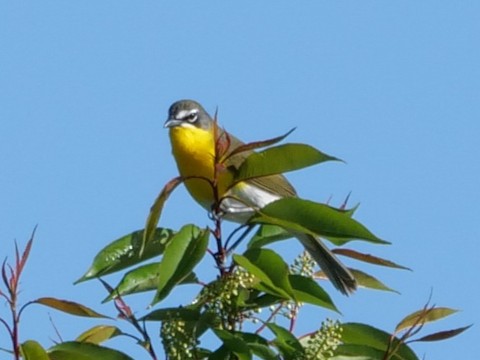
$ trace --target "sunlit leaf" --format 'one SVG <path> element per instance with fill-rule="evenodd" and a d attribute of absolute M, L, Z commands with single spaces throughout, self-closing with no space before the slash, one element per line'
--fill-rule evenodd
<path fill-rule="evenodd" d="M 377 265 L 382 266 L 401 269 L 410 270 L 409 268 L 395 263 L 391 261 L 384 259 L 368 254 L 361 253 L 354 250 L 341 248 L 336 248 L 331 251 L 336 254 L 352 258 L 361 261 Z"/>
<path fill-rule="evenodd" d="M 319 306 L 338 312 L 338 310 L 335 306 L 333 302 L 327 292 L 320 287 L 312 278 L 299 275 L 289 275 L 289 280 L 294 292 L 295 297 L 297 301 L 301 302 L 308 303 Z"/>
<path fill-rule="evenodd" d="M 445 307 L 434 307 L 432 308 L 427 308 L 417 311 L 416 311 L 402 319 L 395 328 L 395 332 L 398 332 L 404 329 L 415 325 L 419 325 L 435 321 L 441 319 L 458 312 L 458 310 L 453 309 Z"/>
<path fill-rule="evenodd" d="M 96 344 L 98 345 L 105 341 L 106 341 L 114 337 L 122 334 L 122 332 L 119 328 L 115 326 L 103 325 L 97 325 L 85 331 L 76 338 L 76 342 L 86 342 Z"/>
<path fill-rule="evenodd" d="M 37 342 L 32 340 L 27 340 L 29 341 L 26 341 L 20 345 L 20 351 L 22 355 L 22 359 L 27 360 L 50 360 L 50 359 L 45 349 Z"/>
<path fill-rule="evenodd" d="M 71 342 L 64 342 L 56 345 L 49 349 L 49 356 L 51 360 L 96 360 L 100 359 L 105 360 L 133 360 L 131 357 L 119 351 L 94 344 L 82 342 L 69 341 Z"/>
<path fill-rule="evenodd" d="M 329 236 L 348 239 L 359 239 L 375 243 L 386 244 L 387 242 L 380 239 L 373 234 L 363 225 L 350 217 L 345 211 L 339 210 L 323 204 L 297 198 L 282 198 L 263 207 L 251 220 L 251 222 L 276 225 L 295 232 L 303 232 L 312 233 L 317 235 L 324 236 L 328 239 Z"/>
<path fill-rule="evenodd" d="M 234 255 L 234 261 L 259 279 L 261 281 L 255 287 L 269 293 L 283 297 L 287 299 L 294 299 L 293 289 L 290 284 L 288 276 L 289 274 L 288 266 L 278 254 L 271 250 L 265 249 L 254 248 L 252 249 L 248 249 L 243 255 Z"/>
<path fill-rule="evenodd" d="M 163 253 L 165 246 L 175 233 L 169 229 L 157 228 L 153 238 L 147 245 L 141 255 L 140 254 L 143 238 L 143 230 L 139 230 L 118 239 L 106 246 L 96 255 L 92 264 L 87 271 L 76 283 L 116 272 L 139 263 Z"/>
<path fill-rule="evenodd" d="M 346 323 L 342 325 L 342 342 L 346 345 L 366 346 L 380 351 L 384 353 L 387 349 L 389 343 L 392 339 L 390 334 L 366 324 L 354 323 Z M 398 350 L 395 357 L 392 357 L 392 360 L 418 360 L 418 359 L 414 352 L 405 344 L 399 344 L 398 338 L 394 338 L 393 341 L 392 348 L 398 345 Z"/>
<path fill-rule="evenodd" d="M 458 335 L 470 328 L 472 325 L 468 326 L 450 330 L 442 331 L 430 334 L 414 340 L 413 340 L 409 342 L 424 342 L 439 341 L 448 339 Z"/>
<path fill-rule="evenodd" d="M 159 280 L 159 262 L 143 265 L 126 273 L 121 280 L 119 284 L 115 287 L 111 293 L 103 302 L 109 301 L 116 297 L 156 290 L 158 288 Z M 194 273 L 191 273 L 178 284 L 187 284 L 196 283 L 198 280 Z"/>
<path fill-rule="evenodd" d="M 283 173 L 300 169 L 318 164 L 325 161 L 338 160 L 337 158 L 325 154 L 309 145 L 294 143 L 290 143 L 269 148 L 259 152 L 253 153 L 245 159 L 238 170 L 235 179 L 236 182 L 243 181 L 254 178 Z"/>
<path fill-rule="evenodd" d="M 364 345 L 360 345 L 340 344 L 335 351 L 335 356 L 334 356 L 328 360 L 385 360 L 385 351 L 376 349 L 369 346 Z M 396 356 L 388 358 L 388 360 L 401 360 Z"/>
<path fill-rule="evenodd" d="M 181 177 L 176 177 L 168 182 L 157 197 L 154 203 L 151 207 L 150 212 L 147 219 L 140 248 L 140 255 L 142 255 L 146 248 L 153 239 L 154 237 L 155 230 L 157 227 L 161 214 L 164 205 L 170 195 L 175 189 L 175 188 L 184 181 Z"/>
<path fill-rule="evenodd" d="M 399 292 L 387 286 L 383 283 L 374 277 L 359 270 L 349 268 L 350 272 L 352 273 L 356 280 L 358 285 L 361 287 L 378 290 L 387 291 L 398 293 Z M 314 275 L 318 276 L 318 275 L 322 278 L 326 278 L 322 271 L 320 271 Z"/>
<path fill-rule="evenodd" d="M 182 282 L 192 271 L 197 264 L 202 259 L 206 252 L 210 233 L 208 229 L 201 230 L 197 227 L 193 225 L 186 225 L 174 236 L 167 246 L 163 257 L 159 265 L 159 279 L 157 291 L 153 303 L 157 303 L 166 297 L 174 287 Z"/>
<path fill-rule="evenodd" d="M 107 316 L 99 313 L 81 304 L 71 301 L 58 299 L 50 297 L 45 297 L 35 300 L 34 303 L 41 304 L 69 314 L 83 317 L 100 318 L 110 318 Z"/>
<path fill-rule="evenodd" d="M 280 241 L 291 238 L 293 235 L 281 227 L 279 226 L 265 224 L 260 226 L 257 231 L 250 240 L 247 246 L 249 248 L 262 247 L 268 244 L 275 242 Z"/>

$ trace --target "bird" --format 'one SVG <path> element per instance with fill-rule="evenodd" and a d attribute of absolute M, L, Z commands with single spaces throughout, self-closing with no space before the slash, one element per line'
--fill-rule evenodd
<path fill-rule="evenodd" d="M 188 191 L 195 201 L 208 211 L 211 212 L 215 203 L 219 201 L 219 209 L 222 217 L 229 221 L 244 224 L 254 215 L 257 210 L 277 200 L 287 197 L 297 197 L 296 191 L 292 184 L 281 174 L 270 175 L 238 182 L 234 182 L 235 171 L 253 150 L 238 152 L 227 158 L 223 168 L 219 169 L 217 163 L 218 139 L 222 139 L 227 155 L 244 143 L 231 134 L 220 128 L 217 123 L 198 101 L 185 99 L 174 102 L 169 108 L 164 127 L 169 129 L 169 135 L 173 156 L 180 174 Z M 342 264 L 320 238 L 309 234 L 294 232 L 293 236 L 297 238 L 312 257 L 335 287 L 344 295 L 349 295 L 357 289 L 357 282 L 348 268 Z M 216 193 L 212 185 L 215 179 Z"/>

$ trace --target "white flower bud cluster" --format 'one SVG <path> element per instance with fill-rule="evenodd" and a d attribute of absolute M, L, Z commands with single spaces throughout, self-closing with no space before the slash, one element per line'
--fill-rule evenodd
<path fill-rule="evenodd" d="M 334 352 L 341 343 L 342 337 L 342 328 L 339 321 L 334 321 L 330 319 L 326 319 L 319 330 L 310 336 L 310 337 L 305 348 L 306 360 L 325 360 L 334 356 Z"/>

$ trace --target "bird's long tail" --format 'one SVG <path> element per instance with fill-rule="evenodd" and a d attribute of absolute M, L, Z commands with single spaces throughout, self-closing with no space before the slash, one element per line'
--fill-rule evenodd
<path fill-rule="evenodd" d="M 309 234 L 295 233 L 295 235 L 313 258 L 318 264 L 328 278 L 339 291 L 346 295 L 353 293 L 357 287 L 357 283 L 354 277 L 351 273 L 337 258 L 326 246 L 320 239 Z"/>

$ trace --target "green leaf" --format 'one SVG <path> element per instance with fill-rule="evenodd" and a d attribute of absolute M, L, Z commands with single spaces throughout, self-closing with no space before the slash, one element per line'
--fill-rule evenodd
<path fill-rule="evenodd" d="M 200 313 L 198 309 L 190 307 L 176 307 L 172 308 L 168 308 L 158 309 L 153 311 L 141 318 L 142 321 L 164 321 L 173 320 L 194 321 L 198 321 L 200 318 Z"/>
<path fill-rule="evenodd" d="M 282 198 L 267 205 L 260 210 L 250 221 L 257 223 L 277 225 L 294 232 L 302 232 L 327 237 L 335 237 L 347 239 L 359 239 L 380 244 L 387 244 L 387 242 L 378 238 L 360 223 L 350 217 L 345 211 L 339 210 L 323 204 L 297 198 Z"/>
<path fill-rule="evenodd" d="M 77 316 L 95 318 L 111 318 L 107 316 L 100 314 L 89 308 L 81 304 L 71 301 L 58 299 L 50 297 L 45 297 L 34 300 L 34 303 L 36 303 L 53 308 L 60 311 L 73 315 Z"/>
<path fill-rule="evenodd" d="M 236 263 L 258 278 L 261 281 L 254 287 L 265 292 L 288 299 L 294 299 L 293 289 L 290 284 L 288 276 L 289 274 L 288 266 L 278 254 L 271 250 L 265 249 L 254 248 L 252 249 L 248 249 L 243 255 L 234 255 L 233 258 Z"/>
<path fill-rule="evenodd" d="M 210 233 L 208 229 L 201 230 L 197 227 L 193 225 L 186 225 L 175 235 L 166 247 L 164 255 L 159 265 L 159 281 L 157 291 L 153 303 L 157 303 L 166 297 L 174 287 L 182 282 L 192 271 L 197 264 L 202 259 L 206 252 Z"/>
<path fill-rule="evenodd" d="M 410 341 L 413 342 L 424 342 L 439 341 L 451 338 L 460 334 L 470 328 L 472 325 L 468 326 L 450 330 L 442 331 L 427 335 L 417 339 Z"/>
<path fill-rule="evenodd" d="M 47 353 L 43 347 L 37 342 L 32 340 L 27 340 L 29 341 L 26 341 L 20 345 L 20 349 L 22 357 L 25 360 L 50 360 L 50 359 Z"/>
<path fill-rule="evenodd" d="M 368 254 L 361 253 L 354 250 L 341 248 L 337 248 L 332 250 L 335 254 L 344 256 L 352 258 L 364 262 L 387 267 L 407 270 L 411 270 L 410 268 L 400 265 L 388 260 L 384 259 Z"/>
<path fill-rule="evenodd" d="M 198 347 L 194 349 L 192 349 L 193 355 L 193 359 L 199 359 L 197 360 L 207 359 L 212 352 L 211 350 L 203 348 Z"/>
<path fill-rule="evenodd" d="M 457 310 L 445 307 L 433 307 L 431 308 L 425 308 L 421 310 L 415 312 L 407 316 L 401 320 L 395 328 L 395 332 L 398 332 L 409 327 L 418 325 L 422 325 L 426 323 L 435 321 L 446 317 L 459 311 Z"/>
<path fill-rule="evenodd" d="M 281 297 L 275 295 L 262 293 L 262 294 L 256 297 L 253 297 L 246 302 L 244 308 L 247 309 L 251 309 L 264 308 L 269 307 L 273 305 L 276 305 L 284 301 L 285 299 L 283 296 Z"/>
<path fill-rule="evenodd" d="M 168 182 L 157 197 L 154 203 L 151 207 L 149 215 L 148 215 L 145 227 L 145 231 L 142 239 L 139 253 L 143 256 L 143 253 L 146 249 L 150 242 L 154 240 L 154 234 L 158 224 L 161 214 L 164 205 L 170 195 L 175 189 L 175 188 L 184 181 L 181 177 L 176 177 Z"/>
<path fill-rule="evenodd" d="M 271 243 L 288 239 L 294 236 L 281 227 L 280 226 L 264 224 L 265 225 L 261 225 L 257 231 L 250 240 L 246 248 L 259 248 Z"/>
<path fill-rule="evenodd" d="M 395 293 L 400 294 L 399 292 L 387 286 L 383 283 L 374 277 L 366 273 L 359 270 L 353 269 L 349 268 L 351 269 L 349 269 L 356 279 L 359 286 L 366 288 L 378 290 L 394 292 Z"/>
<path fill-rule="evenodd" d="M 290 143 L 269 148 L 259 152 L 253 153 L 246 158 L 239 168 L 235 178 L 235 182 L 244 181 L 249 179 L 283 173 L 300 169 L 318 164 L 325 161 L 340 160 L 336 158 L 323 153 L 310 145 L 294 143 Z"/>
<path fill-rule="evenodd" d="M 388 333 L 373 327 L 369 325 L 357 323 L 347 323 L 342 325 L 343 332 L 342 333 L 342 342 L 346 345 L 353 345 L 372 348 L 382 352 L 384 354 L 387 349 L 392 336 Z M 405 344 L 400 344 L 398 350 L 392 360 L 418 360 L 418 359 L 414 352 Z M 395 348 L 399 342 L 397 338 L 394 338 L 392 348 Z M 364 353 L 357 354 L 355 355 L 364 355 Z"/>
<path fill-rule="evenodd" d="M 229 352 L 234 354 L 240 360 L 248 360 L 252 359 L 252 354 L 248 346 L 244 340 L 240 337 L 225 330 L 217 329 L 212 330 L 216 335 L 218 337 L 222 340 L 224 346 Z"/>
<path fill-rule="evenodd" d="M 175 232 L 169 229 L 157 228 L 151 242 L 148 243 L 140 256 L 140 251 L 142 244 L 143 234 L 143 230 L 139 230 L 118 239 L 106 246 L 96 255 L 92 264 L 85 274 L 80 279 L 75 282 L 76 283 L 113 273 L 139 263 L 156 256 L 162 254 L 166 245 L 171 239 Z"/>
<path fill-rule="evenodd" d="M 305 353 L 305 351 L 303 347 L 299 341 L 291 332 L 284 328 L 280 326 L 270 322 L 267 326 L 275 335 L 275 339 L 272 341 L 282 355 L 284 360 L 291 360 L 302 359 Z"/>
<path fill-rule="evenodd" d="M 126 273 L 118 285 L 113 291 L 103 302 L 109 301 L 116 297 L 121 296 L 155 290 L 158 288 L 160 271 L 159 273 L 159 262 L 143 265 Z M 180 284 L 187 284 L 196 283 L 198 280 L 194 273 L 191 273 L 181 281 Z"/>
<path fill-rule="evenodd" d="M 99 325 L 91 328 L 79 335 L 76 339 L 77 342 L 86 342 L 95 344 L 99 345 L 99 344 L 112 338 L 119 335 L 123 334 L 121 330 L 118 327 L 106 325 Z"/>
<path fill-rule="evenodd" d="M 329 359 L 332 360 L 385 360 L 385 352 L 368 346 L 362 345 L 350 345 L 342 344 L 337 347 L 335 352 L 335 356 Z M 392 357 L 388 360 L 399 360 L 399 357 Z"/>
<path fill-rule="evenodd" d="M 267 340 L 259 335 L 254 333 L 240 332 L 236 332 L 235 335 L 241 338 L 248 346 L 251 352 L 259 358 L 266 360 L 278 360 L 278 358 L 274 351 L 270 348 Z"/>
<path fill-rule="evenodd" d="M 67 342 L 61 343 L 49 349 L 49 356 L 51 360 L 96 360 L 100 359 L 105 360 L 133 360 L 131 357 L 119 351 L 105 347 L 100 346 L 95 344 L 71 341 Z"/>
<path fill-rule="evenodd" d="M 291 285 L 294 290 L 294 294 L 297 301 L 303 302 L 327 308 L 334 311 L 339 312 L 327 292 L 316 283 L 312 278 L 299 275 L 289 274 L 289 280 Z"/>

